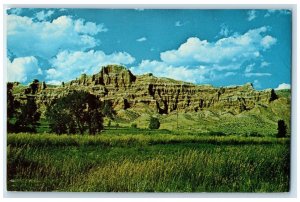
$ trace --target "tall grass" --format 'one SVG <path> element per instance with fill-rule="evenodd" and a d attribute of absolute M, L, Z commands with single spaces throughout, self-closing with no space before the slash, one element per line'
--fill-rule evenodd
<path fill-rule="evenodd" d="M 285 139 L 266 138 L 216 137 L 165 135 L 158 134 L 154 135 L 95 136 L 58 136 L 50 134 L 35 135 L 23 134 L 9 134 L 8 139 L 7 169 L 8 173 L 8 190 L 27 191 L 64 191 L 135 192 L 234 192 L 238 191 L 247 192 L 285 192 L 289 190 L 289 141 Z"/>
<path fill-rule="evenodd" d="M 125 146 L 123 147 L 138 145 L 172 144 L 191 143 L 198 143 L 221 144 L 274 144 L 276 143 L 285 144 L 289 142 L 289 138 L 260 137 L 253 137 L 231 136 L 207 136 L 187 135 L 155 134 L 147 135 L 141 134 L 111 135 L 100 135 L 96 136 L 82 135 L 67 135 L 45 134 L 34 134 L 21 133 L 17 134 L 8 134 L 8 144 L 16 146 L 25 145 L 29 145 L 37 147 L 50 146 L 83 146 L 87 145 L 106 146 Z"/>

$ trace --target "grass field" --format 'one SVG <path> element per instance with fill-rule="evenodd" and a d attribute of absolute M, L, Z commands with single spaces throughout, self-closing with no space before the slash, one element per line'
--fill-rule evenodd
<path fill-rule="evenodd" d="M 289 192 L 290 147 L 288 138 L 280 139 L 269 137 L 215 136 L 199 134 L 180 134 L 172 133 L 166 130 L 148 131 L 149 132 L 136 130 L 126 134 L 119 130 L 110 130 L 96 136 L 63 135 L 59 136 L 52 134 L 8 134 L 7 161 L 7 186 L 9 191 L 72 191 L 103 192 L 243 192 Z"/>

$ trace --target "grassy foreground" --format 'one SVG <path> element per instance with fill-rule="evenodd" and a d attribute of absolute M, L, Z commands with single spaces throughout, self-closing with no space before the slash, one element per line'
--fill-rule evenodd
<path fill-rule="evenodd" d="M 289 192 L 289 176 L 290 162 L 289 139 L 279 139 L 268 137 L 246 137 L 226 136 L 218 137 L 187 135 L 161 134 L 157 133 L 148 135 L 138 134 L 116 135 L 80 136 L 76 135 L 72 136 L 63 135 L 59 136 L 52 134 L 9 134 L 7 152 L 7 186 L 9 191 L 76 191 L 117 192 L 242 192 Z"/>

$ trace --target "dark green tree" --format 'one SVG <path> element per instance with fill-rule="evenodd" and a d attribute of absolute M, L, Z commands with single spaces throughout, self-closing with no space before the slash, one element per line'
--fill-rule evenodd
<path fill-rule="evenodd" d="M 15 114 L 14 100 L 13 91 L 12 93 L 13 87 L 13 83 L 7 83 L 7 116 L 8 120 L 12 118 L 13 118 L 14 112 Z"/>
<path fill-rule="evenodd" d="M 274 89 L 271 90 L 271 95 L 269 101 L 274 101 L 274 100 L 278 99 L 278 98 L 277 94 L 276 94 Z"/>
<path fill-rule="evenodd" d="M 20 107 L 20 102 L 16 100 L 15 99 L 13 93 L 13 88 L 14 84 L 10 82 L 8 83 L 7 84 L 7 131 L 10 132 L 17 132 L 15 131 L 15 127 L 14 125 L 16 116 L 18 113 L 18 111 L 17 111 Z"/>
<path fill-rule="evenodd" d="M 278 120 L 278 126 L 277 131 L 278 129 L 277 136 L 279 138 L 287 137 L 286 136 L 287 132 L 287 127 L 284 121 L 285 120 Z"/>
<path fill-rule="evenodd" d="M 61 103 L 59 101 L 56 105 L 56 103 L 47 108 L 47 110 L 45 114 L 50 126 L 51 131 L 58 134 L 62 134 L 66 133 L 71 134 L 76 133 L 76 128 L 75 123 L 70 114 L 64 107 L 65 106 Z"/>
<path fill-rule="evenodd" d="M 60 134 L 65 133 L 71 134 L 78 133 L 83 134 L 86 130 L 90 134 L 95 134 L 99 132 L 103 129 L 103 116 L 101 110 L 101 102 L 96 96 L 84 91 L 74 91 L 68 95 L 58 99 L 48 107 L 45 115 L 49 122 L 51 130 L 56 133 Z"/>
<path fill-rule="evenodd" d="M 155 117 L 151 117 L 150 119 L 148 128 L 151 129 L 159 129 L 160 125 L 159 119 Z"/>
<path fill-rule="evenodd" d="M 35 101 L 35 97 L 31 96 L 27 96 L 27 100 L 25 104 L 21 104 L 20 109 L 20 113 L 18 113 L 16 117 L 15 128 L 16 132 L 36 132 L 36 129 L 39 124 L 40 116 L 41 115 L 38 109 L 37 105 Z"/>
<path fill-rule="evenodd" d="M 36 94 L 37 90 L 38 92 L 39 84 L 39 80 L 38 79 L 34 79 L 30 85 L 31 91 L 32 94 Z"/>

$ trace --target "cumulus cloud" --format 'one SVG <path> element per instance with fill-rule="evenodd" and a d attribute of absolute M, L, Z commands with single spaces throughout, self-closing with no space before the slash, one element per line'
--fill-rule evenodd
<path fill-rule="evenodd" d="M 87 49 L 95 47 L 100 42 L 93 37 L 96 33 L 107 31 L 103 24 L 96 24 L 92 22 L 86 22 L 81 19 L 74 20 L 69 16 L 61 16 L 55 19 L 51 22 L 47 21 L 35 22 L 30 18 L 25 16 L 9 15 L 7 17 L 7 41 L 8 47 L 17 57 L 38 56 L 45 58 L 50 58 L 56 55 L 58 51 L 66 49 L 71 50 L 79 50 L 83 51 Z"/>
<path fill-rule="evenodd" d="M 287 89 L 291 89 L 291 85 L 290 84 L 282 83 L 283 84 L 279 84 L 277 88 L 274 89 L 276 90 L 280 90 Z"/>
<path fill-rule="evenodd" d="M 268 30 L 267 26 L 251 30 L 242 35 L 236 35 L 225 38 L 220 39 L 215 42 L 209 42 L 206 40 L 202 40 L 196 37 L 191 37 L 176 50 L 172 50 L 166 51 L 161 53 L 161 59 L 168 64 L 177 65 L 183 65 L 190 66 L 201 63 L 204 64 L 213 64 L 224 65 L 231 64 L 238 61 L 239 65 L 248 60 L 254 59 L 258 58 L 261 54 L 261 52 L 269 48 L 276 43 L 276 38 L 265 34 Z"/>
<path fill-rule="evenodd" d="M 272 36 L 267 35 L 267 37 L 266 35 L 263 39 L 262 37 L 261 44 L 262 46 L 267 49 L 271 47 L 270 46 L 274 45 L 277 41 L 277 39 L 272 37 Z"/>
<path fill-rule="evenodd" d="M 254 77 L 271 76 L 271 74 L 266 72 L 255 72 L 255 61 L 263 59 L 263 52 L 271 48 L 276 43 L 276 39 L 266 33 L 269 29 L 266 27 L 262 27 L 248 31 L 242 35 L 235 34 L 231 36 L 219 39 L 215 42 L 210 42 L 206 40 L 202 40 L 196 37 L 189 37 L 186 42 L 180 45 L 178 49 L 170 50 L 161 53 L 160 56 L 161 61 L 153 60 L 155 61 L 144 60 L 137 66 L 130 69 L 137 74 L 142 74 L 147 72 L 151 72 L 158 76 L 162 76 L 197 83 L 205 83 L 231 76 L 237 75 L 239 70 L 243 66 L 248 63 L 243 74 L 246 77 Z"/>
<path fill-rule="evenodd" d="M 52 82 L 52 83 L 71 80 L 77 77 L 83 73 L 90 74 L 94 74 L 100 71 L 101 67 L 105 65 L 112 64 L 121 64 L 125 65 L 132 64 L 136 59 L 126 52 L 118 52 L 107 55 L 102 51 L 94 51 L 92 50 L 87 52 L 77 51 L 69 51 L 65 50 L 58 53 L 51 61 L 52 68 L 48 69 L 46 72 L 46 80 Z"/>
<path fill-rule="evenodd" d="M 147 40 L 147 38 L 145 37 L 140 37 L 142 38 L 139 38 L 135 41 L 139 42 L 142 42 Z"/>
<path fill-rule="evenodd" d="M 199 66 L 192 69 L 184 66 L 172 66 L 160 61 L 156 61 L 144 60 L 137 66 L 139 67 L 131 67 L 130 70 L 135 74 L 143 74 L 148 72 L 152 72 L 155 76 L 172 78 L 174 79 L 188 81 L 186 82 L 201 83 L 206 82 L 207 80 L 205 76 L 207 72 L 204 66 Z M 194 76 L 197 75 L 196 77 Z"/>
<path fill-rule="evenodd" d="M 53 15 L 54 14 L 54 10 L 50 10 L 46 11 L 43 10 L 41 11 L 37 13 L 36 13 L 35 17 L 40 21 L 43 21 L 47 19 Z"/>
<path fill-rule="evenodd" d="M 16 58 L 12 61 L 11 62 L 8 58 L 7 61 L 7 80 L 10 81 L 16 81 L 20 82 L 25 83 L 30 81 L 35 77 L 42 74 L 42 71 L 38 64 L 38 60 L 35 57 L 31 56 L 29 57 L 24 57 Z M 30 78 L 27 76 L 30 75 Z"/>
<path fill-rule="evenodd" d="M 257 16 L 256 15 L 256 11 L 255 10 L 251 10 L 247 12 L 248 17 L 247 18 L 248 21 L 250 21 L 254 20 Z"/>

